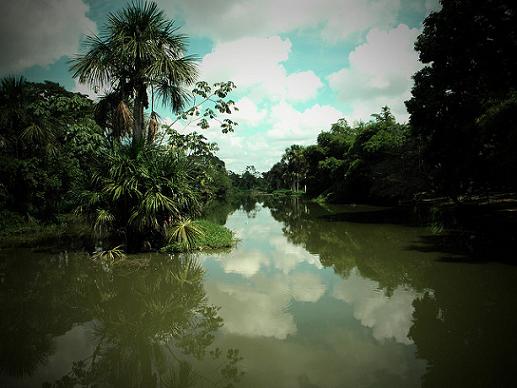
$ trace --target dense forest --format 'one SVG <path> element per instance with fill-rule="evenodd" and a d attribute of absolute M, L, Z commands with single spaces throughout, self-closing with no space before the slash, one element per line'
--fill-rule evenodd
<path fill-rule="evenodd" d="M 433 12 L 433 1 L 363 1 L 289 2 L 234 0 L 220 2 L 86 1 L 27 1 L 0 3 L 1 34 L 17 51 L 7 47 L 0 68 L 27 49 L 22 43 L 39 44 L 34 33 L 54 37 L 68 33 L 42 16 L 60 12 L 73 24 L 78 14 L 93 34 L 74 37 L 76 51 L 55 47 L 59 55 L 44 71 L 36 63 L 0 77 L 0 387 L 214 387 L 503 387 L 515 386 L 517 295 L 517 55 L 517 3 L 506 0 L 441 0 Z M 332 75 L 353 70 L 353 54 L 367 45 L 394 63 L 375 62 L 374 70 L 401 64 L 409 57 L 396 55 L 400 39 L 416 64 L 393 76 L 405 89 L 389 85 L 381 91 L 340 94 L 341 83 L 331 84 Z M 350 72 L 355 83 L 384 81 L 383 75 Z M 341 116 L 345 110 L 361 116 L 371 112 L 362 122 Z M 15 22 L 32 31 L 18 41 Z M 357 27 L 354 19 L 371 18 L 369 26 Z M 369 37 L 377 34 L 387 38 L 369 45 Z M 50 51 L 58 44 L 49 39 L 42 49 Z M 237 67 L 254 81 L 246 85 Z M 405 99 L 407 114 L 394 104 Z M 27 23 L 11 16 L 27 13 Z M 247 166 L 242 171 L 229 171 L 235 165 Z M 272 51 L 273 61 L 260 61 Z M 312 82 L 314 95 L 304 89 Z M 217 68 L 210 74 L 203 65 Z M 76 90 L 91 91 L 91 97 Z"/>
<path fill-rule="evenodd" d="M 85 52 L 71 60 L 70 69 L 74 77 L 96 89 L 107 89 L 106 93 L 94 102 L 84 95 L 70 92 L 53 82 L 37 83 L 14 77 L 5 77 L 0 84 L 0 202 L 3 223 L 32 220 L 54 222 L 64 214 L 74 213 L 89 224 L 98 241 L 105 241 L 104 247 L 122 245 L 132 252 L 148 247 L 159 248 L 168 242 L 191 241 L 199 231 L 191 220 L 199 216 L 205 203 L 234 191 L 290 191 L 333 202 L 372 202 L 391 203 L 422 198 L 448 197 L 457 202 L 466 197 L 514 192 L 517 188 L 517 132 L 514 117 L 517 111 L 516 14 L 515 5 L 509 2 L 489 1 L 480 4 L 470 1 L 443 1 L 441 10 L 428 16 L 415 46 L 424 67 L 414 75 L 412 97 L 406 104 L 410 117 L 409 123 L 398 123 L 388 107 L 384 107 L 367 122 L 349 123 L 343 118 L 318 135 L 316 144 L 307 146 L 292 145 L 269 171 L 261 174 L 251 165 L 241 174 L 226 171 L 224 162 L 216 156 L 217 147 L 198 132 L 184 134 L 176 130 L 174 124 L 181 122 L 207 130 L 215 120 L 224 133 L 232 132 L 238 124 L 227 117 L 236 108 L 229 95 L 235 87 L 232 81 L 211 84 L 198 80 L 196 57 L 186 54 L 186 39 L 153 3 L 133 3 L 123 10 L 110 15 L 101 35 L 86 37 Z M 164 126 L 154 106 L 165 103 L 176 116 L 176 122 Z"/>
<path fill-rule="evenodd" d="M 31 83 L 22 78 L 8 77 L 3 79 L 0 86 L 0 204 L 5 213 L 2 218 L 11 222 L 21 217 L 45 222 L 56 221 L 61 214 L 73 212 L 89 223 L 97 244 L 109 240 L 108 247 L 122 244 L 131 252 L 149 247 L 155 249 L 167 243 L 180 242 L 191 243 L 194 236 L 200 233 L 190 219 L 199 215 L 203 203 L 214 197 L 225 195 L 231 184 L 223 162 L 215 156 L 216 146 L 197 133 L 181 134 L 171 126 L 160 125 L 154 106 L 160 102 L 168 106 L 182 122 L 205 129 L 209 127 L 209 119 L 217 120 L 218 113 L 231 114 L 234 103 L 226 97 L 235 86 L 232 82 L 209 84 L 197 80 L 197 69 L 194 58 L 185 54 L 187 37 L 176 32 L 176 28 L 153 3 L 135 2 L 122 11 L 111 15 L 102 35 L 87 37 L 86 44 L 88 50 L 71 61 L 71 70 L 75 77 L 95 88 L 108 87 L 108 92 L 94 103 L 85 96 L 67 91 L 55 83 Z M 219 120 L 222 132 L 231 132 L 236 123 L 227 118 Z"/>
<path fill-rule="evenodd" d="M 287 149 L 281 159 L 264 176 L 270 190 L 284 189 L 306 191 L 307 195 L 335 201 L 370 201 L 395 202 L 424 196 L 431 197 L 446 196 L 456 201 L 464 197 L 500 192 L 514 192 L 517 187 L 517 130 L 514 118 L 517 111 L 517 63 L 514 53 L 517 47 L 516 30 L 516 6 L 510 1 L 488 1 L 481 4 L 471 1 L 443 1 L 441 10 L 430 14 L 424 22 L 424 28 L 415 45 L 421 61 L 425 66 L 415 74 L 411 99 L 406 104 L 410 117 L 409 124 L 397 123 L 387 106 L 380 113 L 372 114 L 372 121 L 351 125 L 344 120 L 337 121 L 329 130 L 321 132 L 315 145 L 305 146 L 293 145 Z"/>

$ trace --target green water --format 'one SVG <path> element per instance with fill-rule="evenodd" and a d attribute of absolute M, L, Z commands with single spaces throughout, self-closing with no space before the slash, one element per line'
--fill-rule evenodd
<path fill-rule="evenodd" d="M 324 207 L 292 200 L 279 202 L 233 204 L 214 208 L 212 218 L 224 222 L 241 240 L 231 252 L 177 257 L 154 254 L 134 256 L 127 264 L 112 266 L 94 264 L 85 254 L 66 252 L 54 254 L 24 250 L 0 250 L 0 387 L 82 386 L 117 387 L 335 387 L 515 387 L 517 307 L 517 267 L 497 263 L 497 258 L 472 262 L 458 253 L 433 244 L 436 228 L 418 227 L 383 215 L 382 209 L 345 206 Z"/>

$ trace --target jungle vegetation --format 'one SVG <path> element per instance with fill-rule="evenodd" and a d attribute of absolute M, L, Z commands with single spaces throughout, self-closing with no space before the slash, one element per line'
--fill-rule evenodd
<path fill-rule="evenodd" d="M 231 81 L 211 85 L 197 79 L 196 58 L 185 54 L 187 46 L 186 38 L 153 2 L 133 2 L 125 9 L 108 15 L 108 21 L 99 36 L 88 36 L 85 41 L 85 52 L 71 60 L 71 70 L 76 78 L 103 93 L 95 104 L 83 95 L 72 93 L 53 83 L 40 84 L 28 82 L 22 78 L 5 77 L 0 86 L 1 113 L 0 200 L 2 207 L 27 217 L 47 221 L 55 220 L 60 213 L 73 211 L 81 216 L 90 224 L 97 244 L 107 247 L 123 244 L 128 251 L 159 248 L 169 240 L 170 232 L 186 219 L 199 215 L 203 203 L 214 197 L 224 195 L 229 188 L 230 181 L 223 162 L 215 156 L 216 146 L 196 132 L 185 135 L 176 131 L 173 124 L 194 125 L 207 130 L 210 121 L 218 120 L 222 132 L 231 132 L 237 124 L 228 118 L 218 119 L 220 113 L 231 114 L 235 103 L 227 97 L 235 86 Z M 162 126 L 155 108 L 158 102 L 170 108 L 176 119 L 172 124 Z"/>
<path fill-rule="evenodd" d="M 52 82 L 37 83 L 14 77 L 3 78 L 0 84 L 0 206 L 3 223 L 10 219 L 55 222 L 65 214 L 74 212 L 89 224 L 98 244 L 106 249 L 122 245 L 129 251 L 161 248 L 175 237 L 196 234 L 194 226 L 190 232 L 174 233 L 180 228 L 190 228 L 205 204 L 212 198 L 228 196 L 232 191 L 288 191 L 335 202 L 371 202 L 394 203 L 422 198 L 446 197 L 458 202 L 465 197 L 515 192 L 517 188 L 517 131 L 515 118 L 517 111 L 516 6 L 510 1 L 490 0 L 480 5 L 473 1 L 443 0 L 441 10 L 429 14 L 415 46 L 424 67 L 414 75 L 412 95 L 406 104 L 410 117 L 408 123 L 398 123 L 389 107 L 384 107 L 367 122 L 350 123 L 342 119 L 320 133 L 314 145 L 292 145 L 269 171 L 262 174 L 250 165 L 243 174 L 228 172 L 223 161 L 216 157 L 217 146 L 198 133 L 182 134 L 178 126 L 197 126 L 203 131 L 216 121 L 224 133 L 232 132 L 238 124 L 227 117 L 237 108 L 229 96 L 235 86 L 231 81 L 209 84 L 197 79 L 197 57 L 187 54 L 187 39 L 153 2 L 134 2 L 121 11 L 109 15 L 100 34 L 86 37 L 83 52 L 71 60 L 70 68 L 75 78 L 102 94 L 95 102 L 83 95 L 71 92 Z M 166 126 L 155 109 L 163 103 L 176 118 Z"/>
<path fill-rule="evenodd" d="M 306 191 L 310 197 L 320 197 L 336 201 L 372 201 L 395 202 L 423 196 L 432 197 L 446 196 L 454 200 L 498 192 L 514 192 L 517 188 L 517 131 L 515 117 L 517 110 L 517 61 L 514 53 L 517 47 L 517 6 L 511 1 L 491 0 L 482 4 L 472 1 L 443 0 L 441 10 L 432 13 L 425 19 L 423 31 L 415 45 L 421 61 L 425 66 L 415 74 L 411 98 L 405 102 L 410 116 L 409 123 L 397 123 L 387 106 L 380 113 L 372 115 L 372 120 L 351 125 L 344 120 L 337 121 L 329 130 L 321 132 L 315 145 L 304 146 L 294 145 L 287 149 L 281 159 L 264 175 L 270 190 L 286 189 Z"/>

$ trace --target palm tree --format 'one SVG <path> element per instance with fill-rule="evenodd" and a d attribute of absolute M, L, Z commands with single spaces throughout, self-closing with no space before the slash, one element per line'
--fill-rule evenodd
<path fill-rule="evenodd" d="M 78 212 L 86 215 L 92 226 L 95 237 L 103 239 L 113 237 L 120 243 L 125 243 L 127 251 L 138 251 L 145 245 L 159 247 L 167 232 L 166 226 L 186 217 L 198 215 L 200 208 L 198 191 L 195 186 L 195 179 L 192 175 L 192 161 L 176 150 L 164 149 L 154 146 L 147 146 L 134 157 L 129 146 L 121 145 L 102 154 L 103 164 L 95 173 L 90 188 L 78 194 Z"/>
<path fill-rule="evenodd" d="M 73 77 L 97 90 L 108 86 L 111 92 L 106 96 L 112 103 L 115 113 L 120 112 L 122 119 L 114 120 L 127 126 L 126 131 L 118 130 L 116 135 L 132 132 L 132 143 L 134 147 L 145 142 L 145 127 L 144 110 L 149 108 L 149 96 L 151 100 L 151 114 L 153 114 L 155 95 L 160 98 L 164 104 L 169 104 L 174 112 L 180 112 L 189 98 L 188 87 L 194 83 L 197 77 L 196 57 L 185 55 L 186 47 L 186 36 L 178 33 L 173 21 L 167 19 L 162 11 L 158 9 L 156 3 L 137 0 L 121 11 L 108 15 L 108 22 L 100 35 L 87 36 L 85 45 L 88 49 L 86 53 L 75 57 L 71 62 Z M 131 119 L 127 118 L 128 107 L 132 107 Z"/>

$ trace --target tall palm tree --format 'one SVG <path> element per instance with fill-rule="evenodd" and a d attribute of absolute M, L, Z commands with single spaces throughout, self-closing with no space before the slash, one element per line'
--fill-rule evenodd
<path fill-rule="evenodd" d="M 116 106 L 115 111 L 127 116 L 125 107 L 132 107 L 132 120 L 121 119 L 128 127 L 126 131 L 117 130 L 117 133 L 132 133 L 133 146 L 144 144 L 145 138 L 144 110 L 149 108 L 149 97 L 151 97 L 151 113 L 153 113 L 155 95 L 160 98 L 164 104 L 169 104 L 174 112 L 181 111 L 189 97 L 187 87 L 193 84 L 197 77 L 196 57 L 185 55 L 186 47 L 186 36 L 178 33 L 173 21 L 167 19 L 155 2 L 136 0 L 122 10 L 108 15 L 108 21 L 100 35 L 87 36 L 85 43 L 88 52 L 77 56 L 70 62 L 74 78 L 79 78 L 80 83 L 87 83 L 95 89 L 104 88 L 108 85 L 111 90 L 109 96 Z"/>

